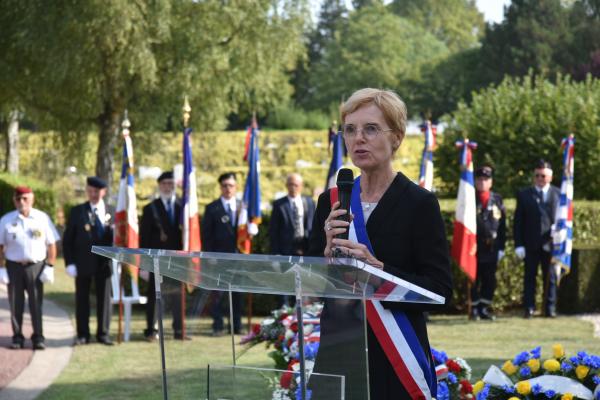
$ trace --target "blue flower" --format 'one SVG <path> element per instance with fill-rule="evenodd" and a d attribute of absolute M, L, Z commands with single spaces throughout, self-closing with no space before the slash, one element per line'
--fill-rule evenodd
<path fill-rule="evenodd" d="M 505 393 L 510 394 L 514 394 L 516 391 L 517 390 L 513 387 L 515 386 L 503 385 L 501 388 Z"/>
<path fill-rule="evenodd" d="M 528 367 L 522 367 L 519 372 L 520 376 L 524 378 L 531 376 L 531 369 Z"/>
<path fill-rule="evenodd" d="M 551 399 L 552 398 L 556 395 L 556 392 L 553 390 L 548 390 L 544 392 L 544 393 L 546 397 Z"/>
<path fill-rule="evenodd" d="M 600 368 L 600 357 L 596 355 L 591 355 L 590 357 L 591 359 L 590 366 L 593 368 Z"/>
<path fill-rule="evenodd" d="M 449 372 L 447 376 L 448 379 L 450 383 L 455 384 L 458 382 L 457 378 L 455 374 L 451 372 Z"/>
<path fill-rule="evenodd" d="M 572 365 L 568 363 L 563 361 L 561 364 L 561 369 L 565 372 L 569 372 L 574 369 Z"/>
<path fill-rule="evenodd" d="M 600 376 L 596 375 L 592 378 L 593 383 L 596 385 L 600 385 Z"/>
<path fill-rule="evenodd" d="M 539 359 L 541 355 L 541 347 L 539 346 L 531 350 L 531 355 L 532 353 L 533 358 Z"/>
<path fill-rule="evenodd" d="M 490 385 L 486 384 L 482 390 L 477 394 L 476 399 L 477 400 L 486 400 L 489 393 L 490 387 Z"/>
<path fill-rule="evenodd" d="M 577 357 L 582 360 L 588 356 L 586 352 L 584 351 L 580 351 L 578 352 L 577 353 Z"/>
<path fill-rule="evenodd" d="M 568 359 L 575 365 L 579 365 L 579 360 L 577 356 L 573 356 Z"/>
<path fill-rule="evenodd" d="M 437 399 L 440 400 L 450 400 L 450 392 L 446 382 L 442 381 L 441 380 L 438 384 L 437 389 Z"/>
<path fill-rule="evenodd" d="M 514 358 L 513 363 L 515 365 L 519 365 L 523 363 L 526 363 L 530 358 L 530 356 L 528 352 L 521 352 Z"/>
<path fill-rule="evenodd" d="M 436 364 L 445 364 L 448 358 L 446 353 L 442 351 L 437 351 L 436 349 L 432 348 L 431 347 L 432 356 Z"/>
<path fill-rule="evenodd" d="M 542 386 L 538 384 L 536 384 L 531 387 L 531 392 L 535 395 L 536 395 L 540 394 L 543 390 Z"/>

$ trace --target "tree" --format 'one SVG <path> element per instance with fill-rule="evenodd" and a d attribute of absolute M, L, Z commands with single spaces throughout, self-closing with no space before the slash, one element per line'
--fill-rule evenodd
<path fill-rule="evenodd" d="M 381 5 L 374 5 L 351 13 L 348 23 L 343 25 L 335 35 L 335 39 L 326 46 L 322 60 L 313 71 L 311 81 L 315 89 L 312 105 L 325 109 L 332 103 L 338 103 L 343 97 L 347 97 L 354 91 L 363 87 L 374 87 L 395 89 L 410 103 L 410 94 L 406 82 L 419 80 L 421 66 L 426 63 L 434 63 L 447 54 L 446 46 L 430 34 L 415 26 L 408 21 L 393 14 Z"/>
<path fill-rule="evenodd" d="M 450 52 L 454 52 L 479 47 L 479 40 L 484 32 L 484 21 L 482 13 L 478 10 L 474 0 L 394 0 L 389 7 L 398 16 L 405 18 L 433 35 L 439 40 L 445 43 Z"/>
<path fill-rule="evenodd" d="M 525 76 L 529 70 L 549 76 L 561 71 L 561 56 L 565 49 L 565 43 L 570 43 L 570 32 L 568 18 L 568 10 L 562 6 L 560 0 L 549 0 L 545 1 L 531 0 L 513 0 L 505 12 L 505 20 L 501 23 L 488 26 L 482 43 L 482 54 L 481 58 L 483 62 L 481 73 L 487 74 L 486 80 L 500 82 L 505 75 L 516 76 Z"/>
<path fill-rule="evenodd" d="M 193 122 L 197 128 L 222 127 L 229 112 L 249 112 L 254 108 L 260 109 L 289 97 L 291 91 L 287 76 L 302 49 L 299 39 L 306 10 L 303 2 L 259 0 L 208 1 L 204 2 L 159 0 L 130 2 L 126 0 L 81 2 L 25 0 L 6 0 L 0 3 L 0 52 L 7 56 L 0 65 L 0 74 L 13 79 L 6 86 L 48 126 L 57 126 L 64 130 L 84 130 L 93 124 L 99 131 L 96 174 L 111 182 L 114 168 L 113 157 L 117 143 L 119 126 L 124 109 L 128 108 L 137 129 L 147 125 L 163 125 L 169 115 L 179 117 L 183 94 L 188 94 L 194 107 Z"/>

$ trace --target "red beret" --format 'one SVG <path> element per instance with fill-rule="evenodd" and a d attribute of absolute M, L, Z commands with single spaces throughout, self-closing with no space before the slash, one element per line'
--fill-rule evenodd
<path fill-rule="evenodd" d="M 15 196 L 31 193 L 33 193 L 32 189 L 30 187 L 26 186 L 16 186 L 14 192 Z"/>

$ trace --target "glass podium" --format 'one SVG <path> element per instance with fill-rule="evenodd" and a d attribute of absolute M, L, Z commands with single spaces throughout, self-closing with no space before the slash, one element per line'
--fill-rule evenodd
<path fill-rule="evenodd" d="M 368 352 L 365 300 L 443 304 L 444 298 L 356 259 L 234 254 L 228 253 L 190 252 L 155 249 L 134 249 L 93 246 L 92 252 L 154 273 L 159 329 L 159 340 L 161 356 L 162 398 L 194 398 L 211 400 L 256 399 L 313 399 L 337 399 L 356 400 L 369 399 Z M 227 293 L 231 302 L 234 293 L 256 293 L 295 296 L 296 302 L 295 310 L 296 326 L 294 338 L 289 338 L 297 361 L 290 362 L 288 370 L 278 370 L 252 365 L 238 365 L 232 329 L 231 349 L 232 365 L 213 364 L 189 367 L 195 372 L 181 371 L 182 362 L 167 362 L 169 349 L 165 349 L 162 308 L 164 284 L 163 277 L 173 282 L 181 282 L 188 286 Z M 307 299 L 318 299 L 322 299 L 325 304 L 321 320 L 319 345 L 314 362 L 307 360 L 308 353 L 315 349 L 306 343 L 308 336 L 305 330 L 303 306 Z M 196 357 L 184 351 L 178 357 Z M 285 381 L 287 390 L 283 390 L 280 383 Z M 198 350 L 210 354 L 211 348 Z"/>

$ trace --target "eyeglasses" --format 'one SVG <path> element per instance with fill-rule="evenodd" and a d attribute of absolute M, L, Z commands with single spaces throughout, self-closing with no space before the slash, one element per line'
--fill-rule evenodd
<path fill-rule="evenodd" d="M 544 174 L 535 174 L 535 177 L 538 178 L 544 178 L 547 176 Z"/>
<path fill-rule="evenodd" d="M 225 184 L 221 184 L 222 189 L 223 188 L 227 188 L 234 187 L 236 186 L 236 184 L 228 183 L 223 183 Z"/>
<path fill-rule="evenodd" d="M 342 133 L 344 137 L 349 139 L 353 139 L 357 136 L 359 131 L 362 131 L 363 137 L 368 140 L 372 139 L 378 135 L 383 132 L 392 131 L 392 129 L 382 129 L 379 125 L 375 124 L 367 124 L 360 128 L 351 124 L 347 124 L 342 126 Z"/>

